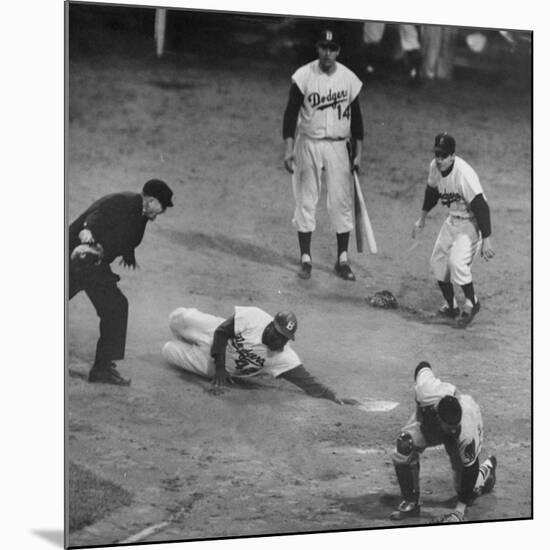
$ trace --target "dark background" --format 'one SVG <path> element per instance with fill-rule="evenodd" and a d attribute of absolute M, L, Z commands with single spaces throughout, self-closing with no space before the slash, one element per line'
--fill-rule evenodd
<path fill-rule="evenodd" d="M 315 40 L 320 30 L 328 27 L 337 32 L 341 42 L 340 61 L 351 68 L 362 78 L 367 55 L 363 37 L 363 21 L 343 19 L 331 19 L 179 9 L 167 9 L 164 55 L 183 53 L 211 59 L 213 63 L 231 59 L 258 59 L 300 65 L 315 57 Z M 155 8 L 71 3 L 69 7 L 69 50 L 71 56 L 92 56 L 130 54 L 140 57 L 155 54 L 154 28 Z M 524 30 L 509 31 L 516 43 L 513 47 L 499 34 L 498 29 L 481 29 L 470 27 L 458 27 L 454 48 L 455 65 L 453 77 L 458 80 L 473 80 L 490 86 L 505 83 L 529 82 L 532 69 L 532 32 Z M 404 71 L 396 22 L 388 24 L 380 45 L 384 64 L 383 78 L 399 78 Z M 467 46 L 466 36 L 480 29 L 487 39 L 487 44 L 482 53 L 475 53 Z M 417 24 L 421 41 L 422 24 Z"/>

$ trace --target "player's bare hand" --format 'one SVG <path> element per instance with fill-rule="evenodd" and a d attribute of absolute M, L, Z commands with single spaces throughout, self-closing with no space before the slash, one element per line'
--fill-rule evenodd
<path fill-rule="evenodd" d="M 220 395 L 224 393 L 225 388 L 223 388 L 217 387 L 212 385 L 210 388 L 204 390 L 208 393 L 215 396 Z"/>
<path fill-rule="evenodd" d="M 294 167 L 295 157 L 293 152 L 285 154 L 284 163 L 285 168 L 289 173 L 293 174 L 294 172 Z"/>
<path fill-rule="evenodd" d="M 495 256 L 495 252 L 492 246 L 492 244 L 489 237 L 486 238 L 482 240 L 481 255 L 487 262 Z"/>
<path fill-rule="evenodd" d="M 412 233 L 412 237 L 414 240 L 423 229 L 425 225 L 425 219 L 421 216 L 415 223 L 413 227 Z"/>
<path fill-rule="evenodd" d="M 233 384 L 233 380 L 227 371 L 223 370 L 215 373 L 212 379 L 211 384 L 212 385 L 211 389 L 211 393 L 217 395 L 223 393 L 227 385 Z"/>
<path fill-rule="evenodd" d="M 351 398 L 342 397 L 342 398 L 337 397 L 335 400 L 336 403 L 342 405 L 347 405 L 356 406 L 360 404 L 358 400 Z"/>
<path fill-rule="evenodd" d="M 78 235 L 81 242 L 81 243 L 86 244 L 91 244 L 95 243 L 95 240 L 90 230 L 86 228 L 85 228 L 80 231 Z"/>

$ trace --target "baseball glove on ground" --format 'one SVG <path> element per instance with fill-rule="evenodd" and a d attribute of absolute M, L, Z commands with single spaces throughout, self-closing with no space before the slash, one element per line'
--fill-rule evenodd
<path fill-rule="evenodd" d="M 75 267 L 82 268 L 100 264 L 103 257 L 103 249 L 101 245 L 97 243 L 92 244 L 81 244 L 74 248 L 70 257 L 71 262 Z"/>
<path fill-rule="evenodd" d="M 366 298 L 367 301 L 371 306 L 389 309 L 397 308 L 398 304 L 396 298 L 390 291 L 386 290 L 382 290 L 377 292 L 372 296 Z"/>
<path fill-rule="evenodd" d="M 452 511 L 454 512 L 446 513 L 430 522 L 434 524 L 455 523 L 459 523 L 463 521 L 465 517 L 461 513 L 457 511 Z"/>

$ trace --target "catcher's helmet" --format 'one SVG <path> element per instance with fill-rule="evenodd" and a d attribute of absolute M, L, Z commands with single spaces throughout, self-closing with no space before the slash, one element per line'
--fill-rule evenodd
<path fill-rule="evenodd" d="M 274 325 L 276 330 L 281 334 L 289 339 L 294 340 L 295 338 L 295 333 L 297 329 L 297 320 L 296 315 L 292 312 L 278 312 L 275 316 L 274 321 Z"/>

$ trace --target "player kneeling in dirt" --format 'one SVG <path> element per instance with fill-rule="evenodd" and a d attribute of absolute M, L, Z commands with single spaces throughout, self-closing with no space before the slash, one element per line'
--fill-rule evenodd
<path fill-rule="evenodd" d="M 424 361 L 419 363 L 414 372 L 415 386 L 416 411 L 398 436 L 396 449 L 392 457 L 403 500 L 389 518 L 399 520 L 420 515 L 419 486 L 420 454 L 427 448 L 443 444 L 450 459 L 458 500 L 455 510 L 436 519 L 434 523 L 448 523 L 464 521 L 466 507 L 472 504 L 476 496 L 492 491 L 496 480 L 496 458 L 492 455 L 480 465 L 479 458 L 483 437 L 483 426 L 480 408 L 471 396 L 460 394 L 454 385 L 439 380 L 435 376 L 429 363 Z"/>
<path fill-rule="evenodd" d="M 282 378 L 298 386 L 310 396 L 328 399 L 338 404 L 358 404 L 354 399 L 339 398 L 333 390 L 318 382 L 303 366 L 297 354 L 289 345 L 289 340 L 294 340 L 297 327 L 297 318 L 293 312 L 279 312 L 273 317 L 257 307 L 238 307 L 234 308 L 234 315 L 227 319 L 207 314 L 193 308 L 178 308 L 171 313 L 169 324 L 175 339 L 167 342 L 162 349 L 162 355 L 168 362 L 195 374 L 212 379 L 213 394 L 221 393 L 227 384 L 240 379 L 252 377 L 265 372 L 276 378 Z"/>

